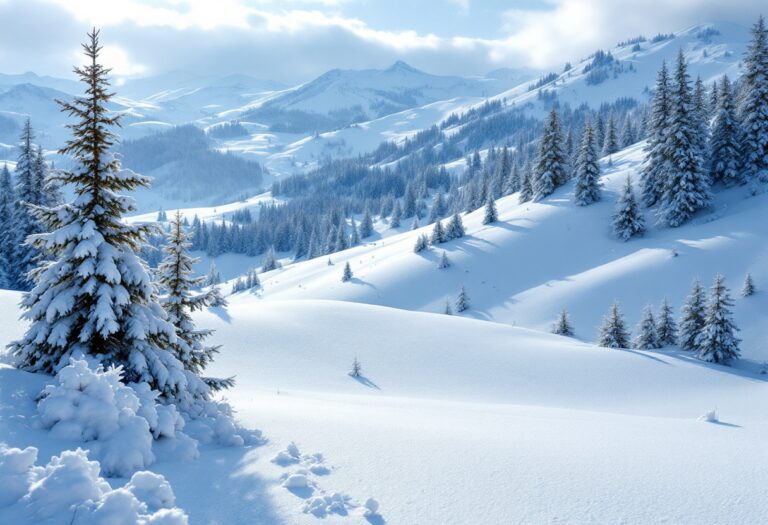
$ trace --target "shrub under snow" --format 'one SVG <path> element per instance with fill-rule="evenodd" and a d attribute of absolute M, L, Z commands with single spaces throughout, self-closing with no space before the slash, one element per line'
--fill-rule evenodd
<path fill-rule="evenodd" d="M 85 359 L 72 358 L 69 365 L 63 368 L 56 377 L 59 384 L 48 385 L 43 391 L 38 406 L 41 424 L 59 438 L 86 442 L 92 457 L 100 461 L 103 475 L 125 477 L 152 464 L 157 453 L 176 460 L 189 460 L 198 458 L 197 442 L 239 446 L 244 443 L 234 422 L 228 405 L 211 401 L 196 401 L 193 414 L 181 414 L 174 405 L 158 404 L 159 393 L 144 383 L 126 385 L 121 382 L 121 368 L 104 369 L 99 365 L 91 367 Z"/>
<path fill-rule="evenodd" d="M 187 515 L 175 505 L 175 498 L 168 482 L 160 475 L 144 471 L 135 473 L 124 487 L 114 489 L 99 475 L 100 467 L 98 462 L 89 460 L 82 449 L 64 451 L 44 466 L 36 466 L 38 450 L 32 446 L 23 450 L 15 448 L 0 448 L 0 507 L 11 522 L 58 523 L 67 522 L 86 523 L 94 525 L 187 525 Z"/>

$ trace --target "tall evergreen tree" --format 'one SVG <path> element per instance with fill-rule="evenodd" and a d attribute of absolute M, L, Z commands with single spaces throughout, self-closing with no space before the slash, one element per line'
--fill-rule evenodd
<path fill-rule="evenodd" d="M 373 232 L 373 225 L 370 213 L 367 206 L 364 211 L 363 216 L 360 223 L 359 230 L 359 235 L 361 239 L 365 239 L 371 236 Z"/>
<path fill-rule="evenodd" d="M 768 181 L 768 30 L 762 15 L 751 29 L 751 39 L 744 62 L 744 72 L 742 76 L 742 91 L 739 111 L 742 123 L 743 134 L 742 139 L 742 160 L 741 164 L 747 181 Z"/>
<path fill-rule="evenodd" d="M 705 322 L 705 315 L 706 303 L 705 294 L 699 280 L 695 279 L 692 285 L 692 289 L 682 308 L 681 317 L 679 325 L 679 344 L 682 349 L 688 351 L 697 351 L 698 347 L 696 341 L 697 336 L 703 329 Z"/>
<path fill-rule="evenodd" d="M 455 239 L 463 237 L 465 234 L 465 230 L 461 216 L 459 213 L 455 213 L 450 220 L 446 229 L 445 234 L 447 240 Z"/>
<path fill-rule="evenodd" d="M 462 285 L 461 287 L 455 303 L 455 308 L 456 312 L 460 313 L 470 308 L 469 299 L 468 295 L 464 286 Z"/>
<path fill-rule="evenodd" d="M 429 217 L 429 223 L 432 223 L 440 219 L 444 216 L 445 212 L 445 205 L 442 191 L 438 190 L 434 198 Z"/>
<path fill-rule="evenodd" d="M 733 305 L 728 290 L 725 285 L 723 276 L 718 274 L 711 289 L 710 296 L 705 315 L 703 328 L 697 336 L 695 341 L 700 358 L 710 362 L 727 364 L 740 355 L 739 346 L 740 341 L 735 334 L 738 329 L 732 319 L 732 313 L 730 309 Z"/>
<path fill-rule="evenodd" d="M 629 335 L 626 329 L 624 320 L 619 308 L 619 304 L 614 301 L 608 314 L 604 318 L 598 337 L 598 345 L 607 348 L 629 348 Z"/>
<path fill-rule="evenodd" d="M 265 254 L 264 259 L 262 265 L 262 273 L 274 270 L 280 268 L 281 266 L 276 257 L 275 251 L 273 246 L 269 246 Z"/>
<path fill-rule="evenodd" d="M 574 330 L 569 317 L 568 312 L 564 307 L 552 329 L 552 333 L 559 335 L 568 336 L 574 336 Z"/>
<path fill-rule="evenodd" d="M 631 237 L 641 235 L 645 232 L 645 221 L 639 207 L 634 194 L 631 177 L 627 176 L 626 183 L 618 200 L 613 218 L 613 228 L 615 236 L 624 241 L 628 241 Z"/>
<path fill-rule="evenodd" d="M 560 119 L 555 108 L 553 107 L 546 121 L 539 143 L 538 153 L 532 181 L 533 199 L 538 201 L 553 193 L 556 188 L 567 180 L 566 163 Z"/>
<path fill-rule="evenodd" d="M 160 302 L 176 332 L 176 341 L 171 345 L 178 360 L 193 374 L 200 376 L 212 360 L 214 354 L 218 352 L 220 346 L 206 346 L 205 341 L 214 331 L 205 329 L 201 330 L 196 328 L 191 316 L 193 312 L 202 310 L 214 303 L 216 298 L 212 292 L 198 293 L 193 292 L 203 284 L 205 277 L 193 277 L 193 266 L 198 260 L 189 256 L 190 236 L 184 231 L 182 214 L 178 211 L 172 219 L 171 229 L 167 236 L 167 242 L 164 248 L 165 257 L 158 267 L 158 283 L 163 293 Z M 234 383 L 233 379 L 204 378 L 205 383 L 213 390 L 231 387 Z"/>
<path fill-rule="evenodd" d="M 34 214 L 33 207 L 45 205 L 43 187 L 44 183 L 39 172 L 36 168 L 36 150 L 33 142 L 34 138 L 34 133 L 29 119 L 27 118 L 20 138 L 19 153 L 15 170 L 16 187 L 15 192 L 17 203 L 14 212 L 14 219 L 16 234 L 13 272 L 14 288 L 22 290 L 29 290 L 34 283 L 29 273 L 39 264 L 41 254 L 33 245 L 25 242 L 30 235 L 41 233 L 42 229 L 40 222 Z"/>
<path fill-rule="evenodd" d="M 574 194 L 574 200 L 577 205 L 584 206 L 591 204 L 600 200 L 601 196 L 601 191 L 599 179 L 600 173 L 599 161 L 597 153 L 593 129 L 587 122 L 583 134 L 576 166 L 576 178 Z"/>
<path fill-rule="evenodd" d="M 675 83 L 672 90 L 671 111 L 669 122 L 669 131 L 666 137 L 666 148 L 669 154 L 670 162 L 664 183 L 664 192 L 662 196 L 662 205 L 659 211 L 661 216 L 668 225 L 674 227 L 680 226 L 691 218 L 695 212 L 707 206 L 711 198 L 709 187 L 708 177 L 704 171 L 696 113 L 692 97 L 684 55 L 680 50 L 676 64 Z"/>
<path fill-rule="evenodd" d="M 740 156 L 740 143 L 741 139 L 740 126 L 736 116 L 732 90 L 728 77 L 724 76 L 720 85 L 717 106 L 714 119 L 710 143 L 708 164 L 710 177 L 713 182 L 720 182 L 727 186 L 733 186 L 744 182 L 743 173 L 739 168 Z"/>
<path fill-rule="evenodd" d="M 657 327 L 657 332 L 659 344 L 662 346 L 666 346 L 675 345 L 677 342 L 677 327 L 673 315 L 673 311 L 665 296 L 662 301 L 659 312 Z"/>
<path fill-rule="evenodd" d="M 15 193 L 10 172 L 5 164 L 3 168 L 0 172 L 0 288 L 12 288 L 14 285 L 14 274 L 15 244 L 17 241 L 17 234 L 14 219 Z"/>
<path fill-rule="evenodd" d="M 755 294 L 755 288 L 753 280 L 751 274 L 747 272 L 741 291 L 741 297 L 749 297 Z"/>
<path fill-rule="evenodd" d="M 431 244 L 435 245 L 446 242 L 446 236 L 445 231 L 442 225 L 442 221 L 437 220 L 434 225 L 430 240 Z"/>
<path fill-rule="evenodd" d="M 401 227 L 402 211 L 399 201 L 397 201 L 394 206 L 394 208 L 390 218 L 390 222 L 389 226 L 393 229 Z"/>
<path fill-rule="evenodd" d="M 657 349 L 662 346 L 659 340 L 659 336 L 657 332 L 657 326 L 653 314 L 651 306 L 647 305 L 644 310 L 643 316 L 636 329 L 637 334 L 633 343 L 635 348 L 646 350 L 651 349 Z"/>
<path fill-rule="evenodd" d="M 648 137 L 646 149 L 646 157 L 641 174 L 641 190 L 643 203 L 648 207 L 652 206 L 660 200 L 663 194 L 664 182 L 669 165 L 669 156 L 667 150 L 667 142 L 668 126 L 671 113 L 671 100 L 669 76 L 666 62 L 663 62 L 657 79 L 648 126 Z"/>
<path fill-rule="evenodd" d="M 353 275 L 349 262 L 346 262 L 343 272 L 341 280 L 343 282 L 347 282 L 351 280 L 353 276 Z"/>
<path fill-rule="evenodd" d="M 520 172 L 520 184 L 519 203 L 527 202 L 532 200 L 533 196 L 533 190 L 531 182 L 531 167 L 529 162 L 526 162 L 523 168 Z"/>
<path fill-rule="evenodd" d="M 619 151 L 619 145 L 615 120 L 612 114 L 608 120 L 605 133 L 604 141 L 602 145 L 602 154 L 605 156 L 611 155 Z"/>
<path fill-rule="evenodd" d="M 482 223 L 485 225 L 495 223 L 498 219 L 498 215 L 496 207 L 495 202 L 492 195 L 489 195 L 485 206 L 484 215 Z"/>
<path fill-rule="evenodd" d="M 57 175 L 63 183 L 73 185 L 75 201 L 61 208 L 32 207 L 35 215 L 50 231 L 30 238 L 33 245 L 51 255 L 52 261 L 43 263 L 31 273 L 36 286 L 23 297 L 24 318 L 31 323 L 23 338 L 9 345 L 19 367 L 28 370 L 52 373 L 66 365 L 70 356 L 82 353 L 97 359 L 105 365 L 122 365 L 125 382 L 147 382 L 170 400 L 182 396 L 206 396 L 208 390 L 206 384 L 186 369 L 170 349 L 176 340 L 175 328 L 167 319 L 145 265 L 137 255 L 140 245 L 153 228 L 149 225 L 132 225 L 122 222 L 122 216 L 133 209 L 131 201 L 118 193 L 148 186 L 148 179 L 131 172 L 121 172 L 119 163 L 109 151 L 117 138 L 111 130 L 120 120 L 107 109 L 111 96 L 106 69 L 98 61 L 100 50 L 98 32 L 94 30 L 83 48 L 89 61 L 86 66 L 75 68 L 75 72 L 87 87 L 85 96 L 78 97 L 72 102 L 60 102 L 63 110 L 76 120 L 68 126 L 73 136 L 59 153 L 74 158 L 76 169 Z"/>

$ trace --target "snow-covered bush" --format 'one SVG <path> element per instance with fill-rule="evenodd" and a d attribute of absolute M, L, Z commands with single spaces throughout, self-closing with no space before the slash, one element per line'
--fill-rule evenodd
<path fill-rule="evenodd" d="M 175 498 L 168 482 L 160 475 L 144 471 L 135 473 L 124 487 L 114 489 L 99 475 L 100 467 L 98 461 L 89 461 L 84 450 L 68 450 L 55 457 L 45 466 L 36 466 L 38 450 L 32 446 L 23 450 L 12 448 L 0 448 L 0 507 L 9 522 L 48 523 L 86 523 L 94 525 L 187 525 L 187 514 L 175 506 Z"/>

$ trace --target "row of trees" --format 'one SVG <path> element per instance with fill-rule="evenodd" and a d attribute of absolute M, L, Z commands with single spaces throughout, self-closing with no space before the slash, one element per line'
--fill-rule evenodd
<path fill-rule="evenodd" d="M 598 335 L 598 345 L 608 348 L 658 349 L 666 346 L 677 345 L 683 350 L 693 352 L 700 358 L 707 361 L 726 364 L 739 357 L 739 340 L 736 335 L 738 329 L 733 320 L 731 308 L 733 304 L 723 276 L 718 274 L 715 278 L 708 300 L 699 280 L 695 280 L 690 293 L 682 309 L 682 314 L 678 324 L 674 321 L 672 308 L 665 298 L 661 303 L 658 318 L 654 316 L 652 306 L 646 305 L 642 317 L 635 330 L 635 338 L 631 339 L 618 303 L 613 303 L 600 328 Z M 575 334 L 567 312 L 563 310 L 553 328 L 553 333 L 569 336 Z M 754 286 L 751 278 L 748 274 L 742 292 L 743 297 L 754 294 Z"/>
<path fill-rule="evenodd" d="M 32 245 L 24 242 L 28 236 L 42 231 L 42 226 L 32 211 L 32 206 L 44 206 L 55 207 L 61 203 L 62 198 L 58 183 L 51 178 L 49 167 L 45 161 L 42 148 L 34 144 L 34 133 L 29 119 L 27 119 L 21 135 L 16 166 L 12 175 L 7 166 L 3 166 L 0 176 L 0 288 L 20 290 L 29 290 L 33 283 L 29 273 L 39 262 L 43 255 Z"/>

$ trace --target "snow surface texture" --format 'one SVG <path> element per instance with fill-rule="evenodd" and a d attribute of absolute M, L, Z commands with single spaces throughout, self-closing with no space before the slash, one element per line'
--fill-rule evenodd
<path fill-rule="evenodd" d="M 99 474 L 99 462 L 89 461 L 84 450 L 66 450 L 45 465 L 37 466 L 38 450 L 35 446 L 22 449 L 0 446 L 0 515 L 5 523 L 33 523 L 40 524 L 85 523 L 95 525 L 186 525 L 188 521 L 187 515 L 175 505 L 175 498 L 170 486 L 163 476 L 146 471 L 136 472 L 124 487 L 113 489 Z"/>

